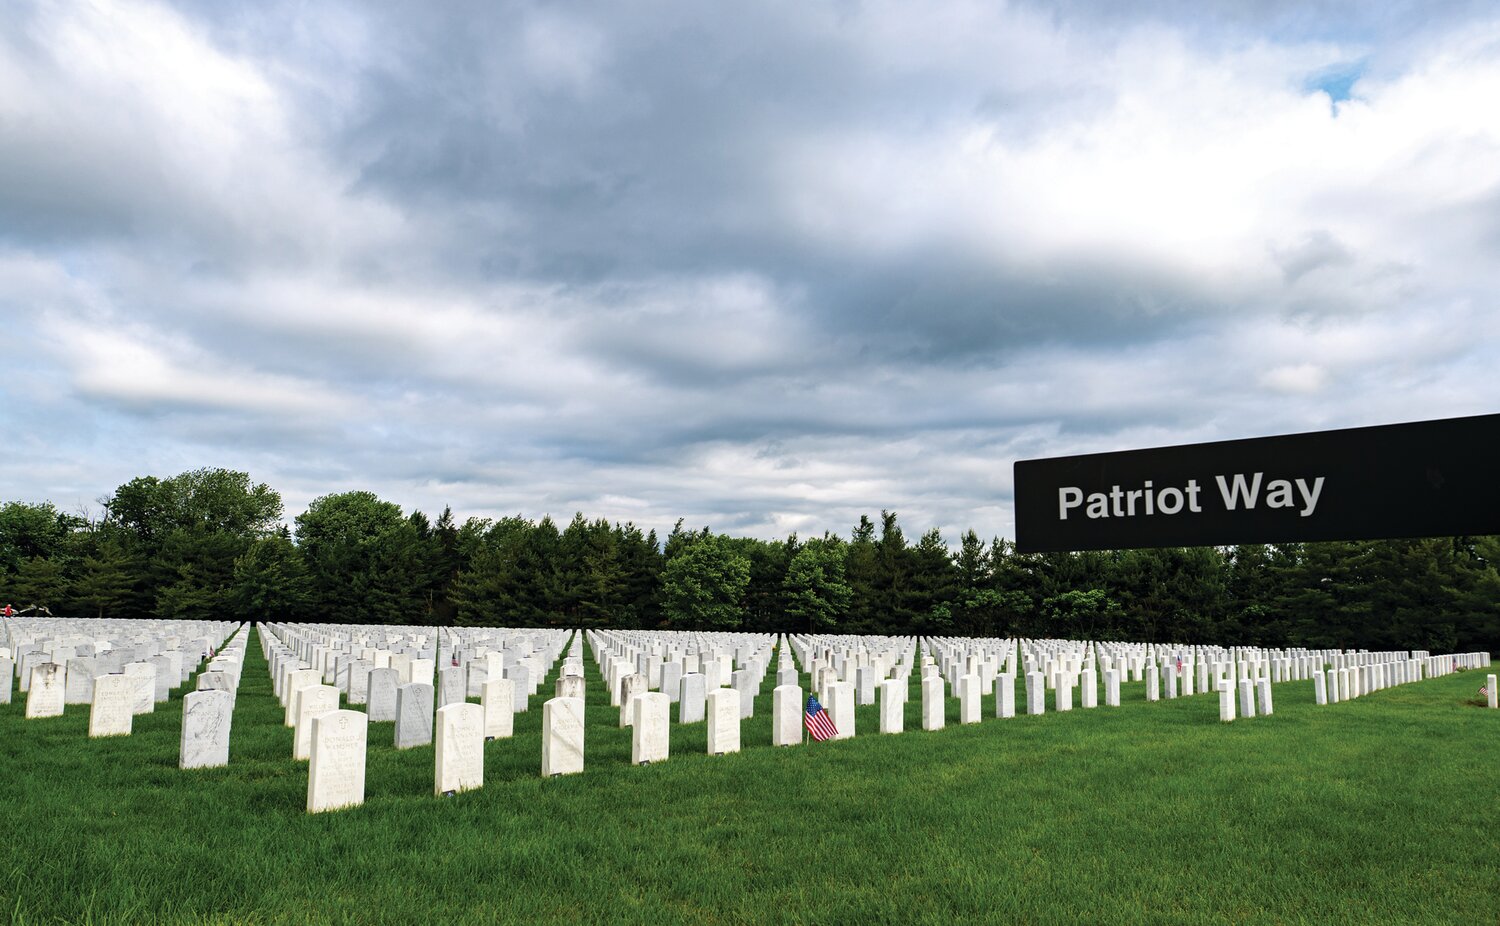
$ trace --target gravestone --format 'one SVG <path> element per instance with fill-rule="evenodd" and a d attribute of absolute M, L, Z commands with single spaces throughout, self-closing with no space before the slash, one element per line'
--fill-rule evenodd
<path fill-rule="evenodd" d="M 387 667 L 371 669 L 368 675 L 366 712 L 371 722 L 389 722 L 395 720 L 398 673 L 393 669 Z"/>
<path fill-rule="evenodd" d="M 1015 714 L 1015 675 L 1008 673 L 1001 673 L 996 676 L 995 682 L 996 714 L 997 718 L 1013 718 Z"/>
<path fill-rule="evenodd" d="M 512 680 L 501 677 L 485 682 L 481 690 L 481 704 L 484 714 L 484 736 L 487 741 L 499 738 L 508 738 L 513 735 L 514 721 L 513 701 L 515 694 L 515 685 Z"/>
<path fill-rule="evenodd" d="M 154 712 L 156 682 L 155 681 L 156 668 L 148 663 L 131 662 L 123 667 L 123 674 L 134 680 L 136 693 L 133 705 L 133 713 L 137 715 Z"/>
<path fill-rule="evenodd" d="M 397 687 L 397 703 L 393 745 L 399 750 L 433 743 L 433 707 L 434 691 L 431 685 L 412 683 Z"/>
<path fill-rule="evenodd" d="M 369 717 L 365 713 L 351 710 L 334 710 L 312 717 L 307 812 L 312 813 L 329 811 L 363 804 Z"/>
<path fill-rule="evenodd" d="M 635 698 L 648 691 L 648 677 L 642 673 L 634 673 L 623 676 L 620 680 L 620 709 L 618 721 L 621 728 L 629 726 L 633 723 L 633 703 Z"/>
<path fill-rule="evenodd" d="M 361 659 L 357 659 L 350 662 L 348 669 L 349 674 L 348 678 L 347 703 L 351 705 L 367 705 L 368 697 L 369 672 L 374 668 L 373 662 Z"/>
<path fill-rule="evenodd" d="M 678 722 L 683 724 L 700 722 L 705 719 L 706 677 L 699 673 L 688 673 L 682 677 L 680 684 Z"/>
<path fill-rule="evenodd" d="M 93 695 L 89 726 L 89 737 L 99 737 L 129 735 L 132 731 L 133 708 L 139 683 L 124 675 L 103 675 L 93 679 Z"/>
<path fill-rule="evenodd" d="M 1316 705 L 1323 706 L 1328 703 L 1327 683 L 1324 674 L 1321 670 L 1315 670 L 1313 674 L 1315 701 Z"/>
<path fill-rule="evenodd" d="M 1273 714 L 1271 683 L 1269 678 L 1263 677 L 1256 682 L 1257 704 L 1258 713 L 1262 716 L 1267 716 Z"/>
<path fill-rule="evenodd" d="M 322 673 L 315 669 L 294 669 L 288 675 L 283 690 L 284 716 L 284 726 L 289 727 L 295 727 L 297 721 L 296 710 L 296 693 L 302 688 L 322 684 Z"/>
<path fill-rule="evenodd" d="M 707 752 L 711 755 L 721 755 L 740 751 L 740 693 L 733 689 L 717 689 L 707 694 Z"/>
<path fill-rule="evenodd" d="M 183 697 L 183 706 L 179 766 L 183 769 L 224 766 L 228 764 L 229 742 L 234 698 L 228 691 L 211 690 L 190 692 Z"/>
<path fill-rule="evenodd" d="M 438 670 L 438 688 L 437 695 L 438 707 L 465 702 L 467 696 L 466 685 L 466 674 L 463 666 L 449 666 Z"/>
<path fill-rule="evenodd" d="M 542 716 L 542 759 L 541 774 L 546 777 L 568 774 L 581 773 L 583 769 L 584 731 L 584 706 L 582 698 L 557 697 L 544 702 Z"/>
<path fill-rule="evenodd" d="M 1027 710 L 1028 715 L 1042 715 L 1045 711 L 1045 698 L 1046 692 L 1044 675 L 1039 671 L 1031 671 L 1026 674 L 1026 688 Z"/>
<path fill-rule="evenodd" d="M 631 719 L 632 733 L 632 763 L 637 765 L 666 760 L 669 755 L 670 733 L 670 701 L 664 693 L 646 691 L 634 696 L 631 702 L 635 713 Z"/>
<path fill-rule="evenodd" d="M 856 732 L 855 695 L 854 684 L 851 680 L 829 683 L 827 708 L 829 716 L 837 731 L 833 739 L 846 739 L 854 737 Z"/>
<path fill-rule="evenodd" d="M 297 689 L 293 694 L 294 726 L 294 745 L 293 758 L 297 760 L 306 760 L 310 758 L 311 740 L 311 718 L 327 711 L 337 710 L 339 706 L 339 689 L 330 685 L 318 684 Z"/>
<path fill-rule="evenodd" d="M 1255 709 L 1254 684 L 1248 678 L 1239 680 L 1240 712 L 1244 718 L 1253 718 L 1256 713 Z"/>
<path fill-rule="evenodd" d="M 505 676 L 513 681 L 516 688 L 513 705 L 516 713 L 526 712 L 529 707 L 529 696 L 533 689 L 531 672 L 527 666 L 521 665 L 517 665 L 506 668 Z"/>
<path fill-rule="evenodd" d="M 752 669 L 744 669 L 733 672 L 731 686 L 740 696 L 740 718 L 748 718 L 753 717 L 754 707 L 754 698 L 758 691 L 759 681 L 756 672 Z"/>
<path fill-rule="evenodd" d="M 682 675 L 682 667 L 680 662 L 674 660 L 664 664 L 661 668 L 661 673 L 659 690 L 668 695 L 670 702 L 677 703 L 680 696 L 680 682 Z M 558 697 L 569 696 L 558 690 Z"/>
<path fill-rule="evenodd" d="M 804 705 L 802 689 L 796 685 L 778 685 L 773 689 L 772 746 L 788 746 L 800 744 L 802 738 Z"/>
<path fill-rule="evenodd" d="M 32 668 L 24 716 L 28 719 L 61 716 L 64 712 L 66 671 L 63 665 L 43 661 Z"/>
<path fill-rule="evenodd" d="M 484 769 L 483 708 L 477 704 L 459 702 L 446 705 L 437 710 L 435 762 L 435 794 L 439 796 L 450 795 L 483 786 Z"/>
<path fill-rule="evenodd" d="M 935 674 L 923 678 L 921 682 L 922 729 L 930 731 L 943 729 L 945 721 L 944 679 L 939 675 Z"/>
<path fill-rule="evenodd" d="M 794 668 L 787 667 L 778 669 L 777 676 L 777 687 L 786 686 L 797 686 L 799 683 L 798 671 Z"/>
<path fill-rule="evenodd" d="M 970 674 L 959 677 L 958 694 L 960 702 L 960 724 L 966 724 L 979 723 L 981 718 L 981 681 L 978 675 Z"/>
<path fill-rule="evenodd" d="M 1231 683 L 1226 680 L 1221 685 L 1219 689 L 1220 707 L 1220 722 L 1232 722 L 1235 718 L 1235 692 Z"/>
<path fill-rule="evenodd" d="M 879 732 L 883 734 L 898 734 L 904 732 L 905 683 L 897 679 L 888 679 L 881 682 L 879 688 Z"/>
<path fill-rule="evenodd" d="M 586 695 L 585 680 L 580 676 L 563 675 L 558 677 L 555 683 L 555 697 L 562 698 L 573 698 L 584 699 Z M 670 694 L 672 700 L 676 702 L 678 695 L 675 691 Z"/>
<path fill-rule="evenodd" d="M 0 657 L 0 704 L 11 704 L 15 675 L 15 661 L 9 657 Z"/>
<path fill-rule="evenodd" d="M 91 704 L 93 695 L 93 682 L 96 670 L 96 659 L 76 656 L 66 661 L 65 704 Z"/>

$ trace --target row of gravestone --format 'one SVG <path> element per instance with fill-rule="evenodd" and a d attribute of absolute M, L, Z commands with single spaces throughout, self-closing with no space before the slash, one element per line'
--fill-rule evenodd
<path fill-rule="evenodd" d="M 432 743 L 435 747 L 434 788 L 436 794 L 452 794 L 483 785 L 483 742 L 512 735 L 514 713 L 523 711 L 565 644 L 569 632 L 491 628 L 463 633 L 405 634 L 378 627 L 373 634 L 341 628 L 262 624 L 260 638 L 286 726 L 292 729 L 292 757 L 309 762 L 307 811 L 320 812 L 363 804 L 369 723 L 394 720 L 394 747 L 399 750 Z M 577 685 L 579 698 L 553 698 L 543 707 L 543 725 L 552 735 L 544 740 L 543 767 L 545 774 L 563 774 L 582 769 L 582 678 L 563 676 L 558 686 Z M 469 703 L 471 684 L 482 703 Z"/>
<path fill-rule="evenodd" d="M 149 622 L 54 618 L 8 622 L 5 647 L 0 647 L 0 672 L 5 680 L 0 700 L 10 701 L 12 669 L 20 674 L 20 689 L 26 693 L 25 717 L 29 719 L 63 716 L 69 705 L 89 705 L 89 738 L 131 736 L 134 716 L 150 713 L 191 677 L 206 656 L 209 665 L 198 676 L 196 691 L 184 694 L 179 763 L 182 769 L 226 764 L 233 702 L 243 660 L 244 632 L 226 645 L 221 641 L 238 626 L 220 622 Z M 21 657 L 19 664 L 12 660 L 12 647 Z"/>

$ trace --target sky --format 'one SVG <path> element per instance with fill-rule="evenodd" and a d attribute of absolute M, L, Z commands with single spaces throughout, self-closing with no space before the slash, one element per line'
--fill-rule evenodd
<path fill-rule="evenodd" d="M 214 466 L 244 471 L 281 492 L 289 519 L 322 494 L 362 489 L 429 515 L 600 517 L 667 531 L 676 520 L 744 536 L 847 534 L 861 514 L 897 511 L 909 537 L 930 528 L 1013 538 L 1012 463 L 1020 459 L 1500 412 L 1500 13 L 1492 3 L 1146 2 L 403 3 L 19 1 L 0 18 L 0 497 L 100 515 L 100 500 L 130 478 Z"/>

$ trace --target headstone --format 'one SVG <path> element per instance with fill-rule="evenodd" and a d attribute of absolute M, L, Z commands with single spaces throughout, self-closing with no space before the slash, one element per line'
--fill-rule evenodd
<path fill-rule="evenodd" d="M 440 669 L 438 673 L 439 682 L 437 695 L 439 707 L 465 702 L 467 695 L 465 669 L 461 666 L 451 666 Z"/>
<path fill-rule="evenodd" d="M 294 726 L 294 744 L 293 759 L 306 760 L 310 758 L 311 742 L 311 718 L 319 714 L 339 709 L 339 690 L 331 685 L 318 684 L 297 689 L 293 694 Z"/>
<path fill-rule="evenodd" d="M 315 813 L 363 804 L 369 716 L 365 713 L 349 710 L 334 710 L 312 717 L 307 812 Z"/>
<path fill-rule="evenodd" d="M 772 746 L 790 746 L 799 744 L 802 738 L 804 705 L 802 689 L 796 685 L 778 685 L 773 689 Z"/>
<path fill-rule="evenodd" d="M 387 667 L 371 669 L 368 675 L 366 712 L 371 722 L 389 722 L 395 720 L 398 676 L 396 670 Z"/>
<path fill-rule="evenodd" d="M 1015 676 L 1006 672 L 996 675 L 995 683 L 996 713 L 997 718 L 1013 718 L 1015 714 Z"/>
<path fill-rule="evenodd" d="M 620 680 L 620 709 L 618 721 L 621 728 L 629 726 L 633 723 L 633 703 L 635 698 L 648 691 L 648 677 L 642 673 L 634 673 L 623 676 Z"/>
<path fill-rule="evenodd" d="M 1146 679 L 1147 683 L 1146 696 L 1148 701 L 1154 702 L 1160 699 L 1159 684 L 1160 673 L 1154 663 L 1146 667 Z"/>
<path fill-rule="evenodd" d="M 93 683 L 96 667 L 96 660 L 88 657 L 76 657 L 66 660 L 66 674 L 64 700 L 66 704 L 91 704 L 93 695 Z"/>
<path fill-rule="evenodd" d="M 413 683 L 399 686 L 397 690 L 397 704 L 394 737 L 394 748 L 405 749 L 433 743 L 433 709 L 434 689 L 429 685 Z"/>
<path fill-rule="evenodd" d="M 584 740 L 584 704 L 581 698 L 557 697 L 544 702 L 542 716 L 542 759 L 541 774 L 546 777 L 583 772 Z"/>
<path fill-rule="evenodd" d="M 1500 708 L 1500 687 L 1497 687 L 1497 675 L 1490 673 L 1487 677 L 1486 691 L 1487 703 L 1488 708 L 1493 709 Z"/>
<path fill-rule="evenodd" d="M 0 657 L 0 704 L 7 704 L 11 703 L 15 674 L 15 664 L 13 659 L 9 657 Z"/>
<path fill-rule="evenodd" d="M 1105 701 L 1107 707 L 1120 707 L 1120 670 L 1116 668 L 1111 668 L 1106 670 L 1104 674 L 1105 684 Z"/>
<path fill-rule="evenodd" d="M 928 731 L 944 729 L 945 721 L 945 682 L 941 676 L 934 674 L 922 679 L 921 683 L 922 713 L 923 729 Z"/>
<path fill-rule="evenodd" d="M 296 724 L 296 703 L 295 696 L 297 691 L 304 687 L 322 684 L 322 675 L 317 669 L 296 669 L 290 673 L 283 691 L 284 711 L 284 726 L 293 728 Z"/>
<path fill-rule="evenodd" d="M 499 738 L 508 738 L 513 735 L 514 721 L 513 700 L 515 696 L 515 685 L 512 680 L 501 677 L 484 682 L 481 692 L 481 704 L 484 714 L 484 736 L 487 741 Z"/>
<path fill-rule="evenodd" d="M 670 732 L 669 727 L 670 703 L 665 694 L 647 691 L 636 695 L 632 702 L 634 713 L 632 720 L 632 764 L 643 764 L 667 760 L 669 753 Z"/>
<path fill-rule="evenodd" d="M 1271 683 L 1269 678 L 1263 677 L 1256 682 L 1258 713 L 1262 716 L 1267 716 L 1273 714 Z"/>
<path fill-rule="evenodd" d="M 720 688 L 707 693 L 707 752 L 711 755 L 721 755 L 740 751 L 740 723 L 741 717 L 740 694 L 737 690 Z"/>
<path fill-rule="evenodd" d="M 190 692 L 183 699 L 179 766 L 183 769 L 224 766 L 228 764 L 229 744 L 234 697 L 227 691 L 210 690 Z"/>
<path fill-rule="evenodd" d="M 1097 707 L 1097 678 L 1093 668 L 1085 668 L 1080 675 L 1080 706 L 1085 709 L 1092 709 Z"/>
<path fill-rule="evenodd" d="M 981 718 L 981 681 L 979 676 L 974 674 L 967 674 L 959 677 L 958 688 L 958 694 L 960 702 L 960 724 L 966 724 L 979 723 Z"/>
<path fill-rule="evenodd" d="M 1045 710 L 1045 699 L 1046 691 L 1044 674 L 1039 671 L 1031 671 L 1026 674 L 1026 688 L 1027 710 L 1028 715 L 1042 715 Z"/>
<path fill-rule="evenodd" d="M 697 673 L 688 673 L 681 678 L 678 714 L 678 722 L 683 724 L 699 722 L 705 720 L 705 711 L 706 681 L 704 675 Z"/>
<path fill-rule="evenodd" d="M 1315 701 L 1316 705 L 1323 706 L 1328 703 L 1327 681 L 1322 670 L 1315 670 L 1313 674 Z"/>
<path fill-rule="evenodd" d="M 829 717 L 837 732 L 833 739 L 846 739 L 854 737 L 856 733 L 856 723 L 854 683 L 850 681 L 841 681 L 828 684 L 828 700 L 825 706 L 828 711 Z"/>
<path fill-rule="evenodd" d="M 122 675 L 102 675 L 93 680 L 93 697 L 89 725 L 89 737 L 100 737 L 128 735 L 132 732 L 133 709 L 138 683 L 129 677 Z M 6 677 L 4 686 L 9 687 L 10 679 Z"/>
<path fill-rule="evenodd" d="M 586 695 L 585 680 L 580 676 L 563 675 L 558 677 L 555 683 L 555 697 L 584 699 Z M 677 694 L 675 691 L 669 695 L 674 702 L 677 698 Z"/>
<path fill-rule="evenodd" d="M 1240 712 L 1244 718 L 1252 718 L 1256 715 L 1254 693 L 1254 685 L 1249 678 L 1239 680 Z"/>
<path fill-rule="evenodd" d="M 133 705 L 133 714 L 150 713 L 154 711 L 156 681 L 155 680 L 156 670 L 151 664 L 131 662 L 123 667 L 123 674 L 134 680 L 136 693 Z"/>
<path fill-rule="evenodd" d="M 668 695 L 670 702 L 676 703 L 680 696 L 680 682 L 682 675 L 682 667 L 680 662 L 673 660 L 662 665 L 660 672 L 660 681 L 659 690 Z M 565 696 L 559 691 L 557 696 Z"/>
<path fill-rule="evenodd" d="M 1235 693 L 1232 683 L 1226 681 L 1221 684 L 1219 691 L 1220 703 L 1220 722 L 1232 722 L 1235 718 Z"/>
<path fill-rule="evenodd" d="M 880 713 L 879 732 L 883 734 L 898 734 L 904 731 L 905 690 L 906 683 L 898 679 L 887 679 L 880 682 L 879 707 Z"/>
<path fill-rule="evenodd" d="M 435 793 L 440 796 L 454 794 L 482 786 L 484 774 L 483 708 L 479 705 L 463 701 L 443 706 L 437 710 L 435 762 Z"/>
<path fill-rule="evenodd" d="M 61 716 L 64 712 L 66 671 L 63 665 L 43 661 L 32 668 L 24 716 L 28 719 Z"/>
<path fill-rule="evenodd" d="M 523 665 L 509 666 L 505 671 L 506 677 L 512 679 L 516 685 L 515 699 L 513 705 L 517 713 L 526 712 L 529 706 L 529 696 L 534 689 L 531 673 L 528 667 Z"/>

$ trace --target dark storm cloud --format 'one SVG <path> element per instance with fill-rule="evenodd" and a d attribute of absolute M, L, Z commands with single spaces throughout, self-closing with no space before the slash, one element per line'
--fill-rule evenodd
<path fill-rule="evenodd" d="M 26 498 L 94 496 L 139 473 L 234 465 L 284 490 L 290 515 L 322 493 L 362 487 L 433 512 L 607 515 L 665 529 L 678 517 L 744 533 L 847 531 L 861 513 L 898 508 L 911 526 L 1009 534 L 1009 461 L 1021 457 L 1490 410 L 1498 395 L 1473 377 L 1494 364 L 1493 278 L 1495 25 L 1479 5 L 1399 7 L 1346 4 L 754 4 L 265 4 L 104 2 L 86 7 L 23 4 L 0 24 L 0 331 L 19 374 L 0 381 L 0 434 L 21 452 L 0 462 L 7 494 Z"/>

